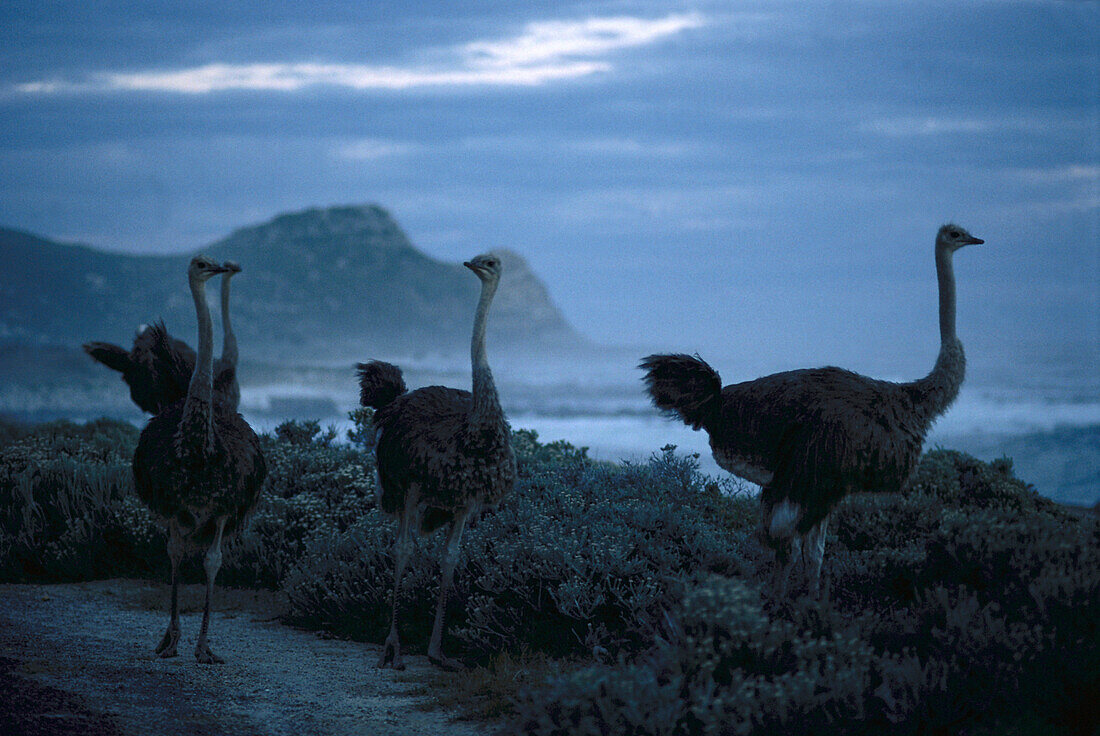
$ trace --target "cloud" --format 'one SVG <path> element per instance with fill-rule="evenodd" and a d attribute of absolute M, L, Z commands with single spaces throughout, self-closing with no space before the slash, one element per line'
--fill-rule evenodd
<path fill-rule="evenodd" d="M 673 229 L 710 230 L 717 228 L 718 224 L 743 226 L 754 219 L 754 210 L 768 195 L 763 187 L 751 184 L 702 184 L 681 186 L 618 186 L 577 189 L 561 194 L 553 210 L 556 220 L 572 225 L 580 224 L 606 232 L 634 232 L 639 222 L 645 222 L 647 227 L 661 227 Z"/>
<path fill-rule="evenodd" d="M 1072 164 L 1066 166 L 1043 168 L 1025 168 L 1011 169 L 1006 172 L 1007 176 L 1033 184 L 1057 184 L 1083 182 L 1095 185 L 1100 183 L 1100 166 L 1085 164 Z"/>
<path fill-rule="evenodd" d="M 702 15 L 691 13 L 650 20 L 631 17 L 615 17 L 593 18 L 577 22 L 549 21 L 528 24 L 523 35 L 502 41 L 470 43 L 462 48 L 471 64 L 485 69 L 500 68 L 518 68 L 557 63 L 566 58 L 598 56 L 622 49 L 646 45 L 688 29 L 703 25 Z"/>
<path fill-rule="evenodd" d="M 649 139 L 633 137 L 590 137 L 566 141 L 561 144 L 563 149 L 583 154 L 631 157 L 678 157 L 702 152 L 704 148 L 701 144 L 691 141 Z"/>
<path fill-rule="evenodd" d="M 391 140 L 375 139 L 360 139 L 336 147 L 330 152 L 333 158 L 356 161 L 367 161 L 409 155 L 417 152 L 421 147 L 417 144 Z"/>
<path fill-rule="evenodd" d="M 459 142 L 467 150 L 482 152 L 531 155 L 548 153 L 590 157 L 598 156 L 636 159 L 649 158 L 672 158 L 703 154 L 712 151 L 712 147 L 694 138 L 682 139 L 651 136 L 566 136 L 558 137 L 543 135 L 536 136 L 519 134 L 466 137 Z"/>
<path fill-rule="evenodd" d="M 1083 123 L 1071 120 L 1052 120 L 1036 118 L 977 118 L 932 116 L 916 117 L 903 116 L 878 118 L 859 123 L 858 131 L 889 137 L 909 137 L 963 134 L 977 134 L 1001 131 L 1045 132 L 1068 129 L 1081 128 Z"/>
<path fill-rule="evenodd" d="M 449 62 L 434 66 L 386 66 L 308 62 L 281 62 L 240 64 L 212 63 L 184 69 L 154 69 L 130 72 L 113 71 L 92 73 L 85 81 L 38 80 L 16 85 L 15 90 L 27 94 L 148 91 L 199 94 L 236 90 L 291 92 L 318 86 L 342 87 L 357 90 L 401 90 L 424 87 L 537 86 L 552 81 L 573 79 L 611 71 L 613 65 L 604 58 L 617 51 L 649 45 L 683 31 L 704 25 L 704 18 L 696 12 L 649 19 L 625 16 L 590 18 L 578 21 L 552 21 L 528 23 L 520 35 L 499 40 L 472 42 L 449 49 Z"/>

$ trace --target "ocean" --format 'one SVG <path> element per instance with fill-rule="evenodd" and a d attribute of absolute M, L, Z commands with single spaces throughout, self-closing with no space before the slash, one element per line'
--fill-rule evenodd
<path fill-rule="evenodd" d="M 968 379 L 954 405 L 938 420 L 926 441 L 925 449 L 940 447 L 965 451 L 986 461 L 1011 456 L 1018 476 L 1034 485 L 1039 493 L 1063 503 L 1090 507 L 1100 502 L 1100 393 L 1095 375 L 1088 371 L 1075 372 L 1069 380 L 1064 369 L 1043 377 L 1032 368 L 1022 377 L 1000 375 L 995 379 Z M 643 461 L 671 443 L 682 453 L 698 453 L 701 471 L 714 475 L 726 475 L 712 459 L 706 434 L 664 417 L 651 406 L 642 389 L 641 372 L 622 360 L 565 362 L 517 371 L 505 361 L 496 371 L 499 391 L 511 426 L 535 430 L 542 441 L 563 440 L 587 448 L 592 458 L 614 461 Z M 313 371 L 308 379 L 245 386 L 242 392 L 242 411 L 257 429 L 270 430 L 285 418 L 316 419 L 324 426 L 334 426 L 343 438 L 350 424 L 346 413 L 357 406 L 357 388 L 351 367 Z M 401 361 L 409 387 L 434 384 L 469 388 L 469 369 L 451 368 L 422 359 Z"/>

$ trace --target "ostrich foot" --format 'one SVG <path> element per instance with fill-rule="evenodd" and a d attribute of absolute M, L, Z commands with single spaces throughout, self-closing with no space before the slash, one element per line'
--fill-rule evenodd
<path fill-rule="evenodd" d="M 451 672 L 459 672 L 467 669 L 463 663 L 456 659 L 446 656 L 441 651 L 434 654 L 429 652 L 428 657 L 430 662 L 444 670 Z"/>
<path fill-rule="evenodd" d="M 385 642 L 383 650 L 377 665 L 378 668 L 384 668 L 389 664 L 395 670 L 401 671 L 405 669 L 405 665 L 400 650 L 400 643 L 395 632 L 391 632 Z"/>
<path fill-rule="evenodd" d="M 213 653 L 204 639 L 197 644 L 195 651 L 195 656 L 198 663 L 205 664 L 220 664 L 224 663 L 224 659 Z"/>
<path fill-rule="evenodd" d="M 180 635 L 180 629 L 169 626 L 160 642 L 155 649 L 155 653 L 161 658 L 169 658 L 178 656 L 177 645 Z"/>

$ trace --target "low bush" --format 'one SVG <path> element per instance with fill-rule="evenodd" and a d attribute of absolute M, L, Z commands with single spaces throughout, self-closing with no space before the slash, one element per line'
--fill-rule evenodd
<path fill-rule="evenodd" d="M 1049 733 L 1092 735 L 1100 721 L 1100 519 L 1063 510 L 1014 476 L 1009 460 L 985 463 L 954 451 L 936 450 L 925 455 L 906 493 L 847 498 L 832 515 L 824 568 L 825 600 L 773 601 L 760 592 L 762 553 L 754 537 L 758 503 L 737 485 L 700 474 L 696 459 L 665 448 L 645 463 L 596 463 L 581 449 L 521 430 L 513 433 L 519 471 L 516 489 L 497 510 L 486 512 L 465 534 L 449 611 L 445 648 L 487 668 L 464 683 L 484 682 L 496 714 L 513 688 L 484 673 L 524 671 L 523 661 L 540 661 L 513 705 L 515 734 L 758 734 L 817 732 L 844 734 L 1004 734 Z M 219 582 L 284 589 L 294 622 L 343 636 L 381 642 L 389 626 L 394 522 L 375 508 L 368 411 L 360 411 L 346 445 L 314 422 L 288 422 L 261 438 L 270 475 L 250 526 L 227 547 Z M 103 420 L 83 425 L 60 422 L 28 428 L 0 422 L 0 581 L 56 581 L 120 575 L 167 577 L 164 533 L 133 494 L 130 460 L 140 432 L 128 424 Z M 414 652 L 427 644 L 437 591 L 442 532 L 420 540 L 399 594 L 403 643 Z M 201 558 L 191 557 L 184 579 L 202 580 Z"/>
<path fill-rule="evenodd" d="M 83 425 L 57 421 L 31 429 L 15 426 L 3 433 L 11 439 L 0 447 L 0 581 L 52 580 L 71 581 L 122 574 L 151 574 L 157 567 L 158 532 L 152 516 L 134 495 L 130 462 L 139 432 L 127 423 L 100 420 Z"/>
<path fill-rule="evenodd" d="M 260 437 L 268 472 L 261 500 L 247 529 L 229 546 L 219 578 L 230 584 L 278 588 L 287 574 L 305 555 L 310 540 L 344 532 L 374 506 L 374 479 L 367 473 L 365 456 L 353 446 L 334 442 L 335 432 L 322 432 L 317 422 L 288 421 L 278 426 L 273 434 Z"/>
<path fill-rule="evenodd" d="M 1014 477 L 1008 462 L 985 464 L 953 451 L 934 451 L 925 458 L 908 494 L 851 497 L 837 509 L 824 569 L 831 596 L 827 603 L 763 601 L 753 579 L 714 579 L 686 594 L 669 630 L 677 633 L 636 658 L 595 665 L 528 689 L 518 698 L 512 732 L 535 734 L 764 734 L 825 732 L 830 734 L 1041 733 L 1092 734 L 1100 724 L 1100 524 L 1095 517 L 1082 518 L 1036 496 L 1034 490 Z"/>
<path fill-rule="evenodd" d="M 480 659 L 522 647 L 557 655 L 638 650 L 662 635 L 668 613 L 691 583 L 707 573 L 737 574 L 745 570 L 743 553 L 756 504 L 748 498 L 723 492 L 698 471 L 696 458 L 677 456 L 671 448 L 646 463 L 617 465 L 591 462 L 583 452 L 563 443 L 539 444 L 534 432 L 516 432 L 519 479 L 512 495 L 495 511 L 485 513 L 465 533 L 452 596 L 448 633 L 468 658 Z M 342 534 L 316 537 L 285 583 L 296 622 L 332 628 L 344 635 L 371 640 L 385 635 L 393 576 L 393 522 L 371 512 Z M 416 647 L 427 643 L 438 586 L 438 563 L 442 534 L 421 540 L 401 586 L 402 639 Z"/>
<path fill-rule="evenodd" d="M 70 581 L 116 576 L 168 576 L 165 532 L 134 493 L 131 459 L 141 431 L 126 422 L 99 420 L 82 425 L 60 422 L 30 427 L 4 424 L 9 441 L 0 446 L 0 581 Z M 299 560 L 310 537 L 343 531 L 373 505 L 373 484 L 365 469 L 366 458 L 351 446 L 334 443 L 332 433 L 322 434 L 316 422 L 286 422 L 261 440 L 269 471 L 263 494 L 248 529 L 227 544 L 218 581 L 243 586 L 277 587 L 288 569 Z M 200 558 L 192 554 L 180 568 L 184 581 L 202 581 L 204 577 Z"/>

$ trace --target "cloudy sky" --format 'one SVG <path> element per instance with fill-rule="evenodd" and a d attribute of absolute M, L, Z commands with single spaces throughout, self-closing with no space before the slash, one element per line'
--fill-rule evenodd
<path fill-rule="evenodd" d="M 0 225 L 128 252 L 177 252 L 199 248 L 238 227 L 309 206 L 377 202 L 391 211 L 421 250 L 454 261 L 491 248 L 508 247 L 526 256 L 575 326 L 598 341 L 706 351 L 772 368 L 843 361 L 857 369 L 911 376 L 928 368 L 937 348 L 932 240 L 938 225 L 954 219 L 988 242 L 958 255 L 960 332 L 978 364 L 1043 360 L 1095 367 L 1100 345 L 1100 2 L 1039 0 L 651 2 L 300 2 L 227 3 L 6 1 L 0 7 Z"/>

